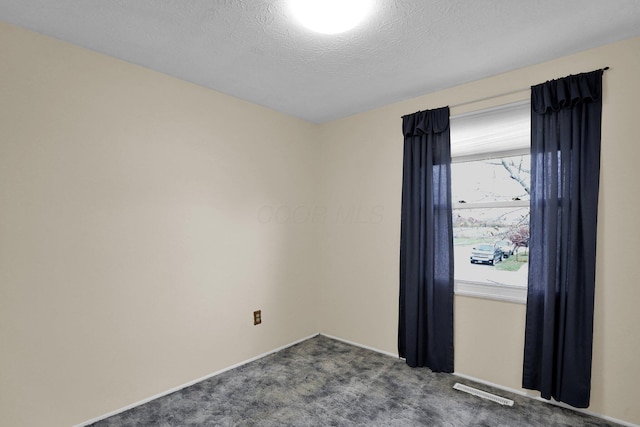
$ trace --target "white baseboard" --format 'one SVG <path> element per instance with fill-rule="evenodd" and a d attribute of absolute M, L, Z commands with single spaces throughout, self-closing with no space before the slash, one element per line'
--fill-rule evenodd
<path fill-rule="evenodd" d="M 378 349 L 354 342 L 344 339 L 326 334 L 322 333 L 318 334 L 320 335 L 349 344 L 358 347 L 370 350 L 379 353 L 390 356 L 396 358 L 400 357 L 397 353 L 393 353 Z"/>
<path fill-rule="evenodd" d="M 91 424 L 121 413 L 159 398 L 183 389 L 228 371 L 262 358 L 279 351 L 297 344 L 319 335 L 355 346 L 376 352 L 391 357 L 398 358 L 399 355 L 355 342 L 322 333 L 317 333 L 306 337 L 264 353 L 242 362 L 230 366 L 202 377 L 176 387 L 114 411 L 76 425 L 72 427 L 85 427 Z M 575 408 L 561 402 L 552 401 L 529 395 L 525 391 L 512 388 L 493 383 L 463 374 L 453 372 L 455 376 L 502 390 L 545 403 L 579 412 L 628 427 L 640 427 L 640 425 L 635 424 L 592 412 L 588 410 Z"/>
<path fill-rule="evenodd" d="M 561 402 L 544 399 L 538 396 L 531 395 L 521 389 L 516 389 L 497 384 L 470 376 L 463 374 L 454 372 L 453 375 L 468 380 L 502 390 L 551 405 L 560 407 L 581 413 L 629 427 L 640 427 L 640 425 L 635 424 L 590 411 L 586 409 L 576 408 Z"/>
<path fill-rule="evenodd" d="M 173 388 L 119 409 L 73 426 L 74 427 L 83 427 L 121 413 L 159 398 L 165 396 L 213 377 L 228 371 L 260 359 L 269 355 L 297 344 L 319 335 L 319 333 L 314 334 L 277 348 L 264 353 L 239 363 L 230 366 Z"/>

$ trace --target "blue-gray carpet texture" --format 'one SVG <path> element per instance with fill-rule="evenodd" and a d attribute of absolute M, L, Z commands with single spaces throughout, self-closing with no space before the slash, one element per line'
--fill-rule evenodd
<path fill-rule="evenodd" d="M 357 347 L 322 336 L 317 336 L 303 342 L 148 403 L 96 423 L 92 426 L 346 426 L 501 426 L 508 427 L 531 426 L 569 426 L 574 427 L 617 426 L 603 420 L 474 383 L 449 374 L 434 373 L 425 368 L 410 368 L 402 360 Z M 456 381 L 515 400 L 514 407 L 508 407 L 452 389 Z"/>

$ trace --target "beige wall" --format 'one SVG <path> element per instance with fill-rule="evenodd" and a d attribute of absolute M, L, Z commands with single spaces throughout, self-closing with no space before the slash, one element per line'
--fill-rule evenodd
<path fill-rule="evenodd" d="M 398 254 L 402 156 L 401 115 L 422 109 L 462 103 L 520 89 L 557 77 L 607 66 L 605 85 L 592 411 L 640 424 L 635 385 L 639 382 L 640 328 L 640 265 L 635 259 L 640 211 L 634 184 L 640 181 L 640 150 L 634 130 L 639 110 L 633 105 L 640 96 L 640 38 L 405 101 L 318 127 L 191 84 L 0 23 L 0 346 L 0 412 L 3 424 L 19 426 L 68 425 L 94 418 L 319 331 L 389 352 L 396 353 Z M 458 296 L 456 300 L 456 371 L 515 389 L 520 384 L 525 306 Z M 454 114 L 521 99 L 525 92 L 451 109 Z M 261 307 L 265 324 L 253 327 L 250 312 Z"/>
<path fill-rule="evenodd" d="M 67 426 L 91 419 L 318 332 L 313 291 L 308 278 L 313 277 L 313 227 L 307 223 L 287 219 L 285 209 L 276 220 L 270 208 L 311 205 L 316 146 L 314 125 L 185 82 L 0 23 L 0 424 L 4 426 Z M 263 309 L 263 325 L 253 327 L 252 311 Z"/>
<path fill-rule="evenodd" d="M 326 333 L 396 354 L 400 204 L 402 165 L 401 116 L 420 110 L 451 105 L 452 115 L 527 98 L 528 91 L 456 107 L 469 102 L 519 90 L 550 79 L 610 66 L 604 77 L 605 85 L 597 266 L 597 283 L 592 400 L 591 411 L 640 425 L 637 385 L 640 381 L 640 309 L 640 263 L 636 260 L 639 235 L 637 221 L 640 216 L 640 202 L 637 197 L 637 184 L 640 180 L 640 144 L 637 136 L 640 92 L 640 37 L 630 40 L 413 99 L 323 125 L 321 129 L 321 173 L 319 202 L 330 210 L 355 204 L 368 211 L 374 207 L 383 212 L 383 218 L 363 217 L 361 222 L 345 224 L 339 221 L 329 221 L 319 226 L 321 235 L 320 278 L 324 315 L 321 329 Z M 521 385 L 525 314 L 524 305 L 457 296 L 455 303 L 456 372 L 515 389 Z"/>

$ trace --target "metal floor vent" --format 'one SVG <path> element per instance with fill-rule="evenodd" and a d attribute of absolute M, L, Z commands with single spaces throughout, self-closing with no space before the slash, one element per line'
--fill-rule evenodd
<path fill-rule="evenodd" d="M 514 402 L 512 400 L 499 396 L 490 393 L 471 387 L 458 383 L 453 386 L 454 389 L 462 391 L 481 398 L 493 401 L 502 405 L 513 406 Z"/>

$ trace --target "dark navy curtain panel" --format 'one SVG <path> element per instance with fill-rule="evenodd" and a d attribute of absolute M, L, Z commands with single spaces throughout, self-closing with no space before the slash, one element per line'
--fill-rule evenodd
<path fill-rule="evenodd" d="M 449 117 L 449 107 L 423 111 L 403 117 L 404 151 L 400 255 L 400 289 L 398 349 L 400 357 L 405 358 L 408 365 L 414 367 L 428 367 L 435 372 L 453 372 L 453 242 L 451 196 L 451 163 Z"/>
<path fill-rule="evenodd" d="M 528 294 L 526 316 L 523 387 L 540 391 L 543 398 L 553 398 L 579 408 L 588 407 L 590 396 L 595 275 L 596 237 L 601 136 L 602 86 L 603 69 L 548 82 L 532 87 L 531 98 L 532 117 L 531 130 L 531 208 Z"/>

